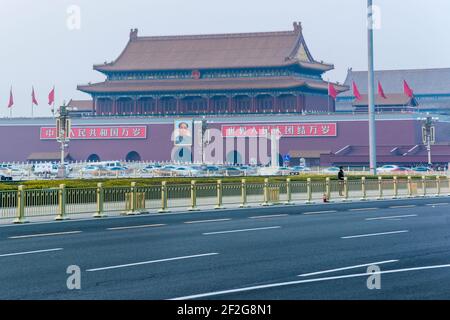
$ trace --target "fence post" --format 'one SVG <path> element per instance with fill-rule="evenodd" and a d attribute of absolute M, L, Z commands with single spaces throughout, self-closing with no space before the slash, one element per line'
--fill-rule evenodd
<path fill-rule="evenodd" d="M 426 177 L 424 176 L 422 176 L 422 190 L 423 192 L 422 197 L 426 197 L 427 192 L 426 187 Z"/>
<path fill-rule="evenodd" d="M 106 214 L 104 214 L 104 194 L 103 183 L 98 183 L 97 185 L 96 196 L 97 208 L 96 213 L 92 216 L 95 218 L 101 218 L 106 217 Z"/>
<path fill-rule="evenodd" d="M 197 207 L 197 189 L 196 182 L 197 181 L 193 180 L 191 182 L 191 207 L 187 210 L 191 211 L 195 211 L 199 210 Z"/>
<path fill-rule="evenodd" d="M 378 178 L 378 187 L 379 191 L 378 200 L 382 200 L 383 198 L 383 180 L 381 176 L 379 177 Z"/>
<path fill-rule="evenodd" d="M 67 220 L 68 219 L 66 216 L 66 188 L 65 184 L 61 184 L 59 187 L 58 194 L 58 214 L 55 219 L 57 221 Z"/>
<path fill-rule="evenodd" d="M 167 202 L 168 204 L 167 198 L 168 200 L 167 193 L 167 183 L 166 181 L 162 181 L 161 186 L 161 209 L 157 211 L 160 213 L 165 213 L 169 212 L 167 208 Z"/>
<path fill-rule="evenodd" d="M 247 188 L 246 179 L 242 179 L 241 184 L 241 203 L 240 207 L 243 208 L 244 208 L 248 207 L 247 202 Z"/>
<path fill-rule="evenodd" d="M 362 177 L 361 180 L 361 186 L 362 196 L 361 200 L 364 201 L 368 200 L 367 199 L 367 195 L 366 182 L 366 177 Z"/>
<path fill-rule="evenodd" d="M 345 202 L 349 201 L 349 192 L 348 177 L 344 177 L 344 197 L 343 201 Z"/>
<path fill-rule="evenodd" d="M 264 181 L 264 193 L 264 200 L 262 204 L 264 206 L 270 206 L 269 199 L 269 182 L 268 178 L 265 178 Z"/>
<path fill-rule="evenodd" d="M 393 199 L 397 199 L 398 197 L 398 180 L 397 176 L 394 176 L 393 179 L 393 184 L 394 192 Z"/>
<path fill-rule="evenodd" d="M 137 201 L 136 201 L 137 199 L 136 182 L 131 182 L 130 193 L 130 200 L 129 198 L 130 204 L 130 210 L 125 214 L 130 215 L 135 215 L 138 213 L 136 209 Z"/>
<path fill-rule="evenodd" d="M 330 202 L 331 200 L 331 184 L 330 177 L 326 177 L 325 186 L 325 195 L 327 202 Z"/>
<path fill-rule="evenodd" d="M 288 205 L 294 204 L 292 202 L 292 195 L 291 184 L 291 180 L 292 179 L 288 178 L 286 180 L 286 188 L 287 200 L 285 204 Z"/>
<path fill-rule="evenodd" d="M 436 196 L 440 196 L 441 194 L 441 183 L 440 176 L 436 176 L 436 180 L 437 192 Z"/>
<path fill-rule="evenodd" d="M 218 180 L 217 183 L 216 187 L 217 189 L 217 204 L 215 208 L 216 209 L 223 209 L 223 189 L 222 180 Z"/>
<path fill-rule="evenodd" d="M 413 197 L 412 180 L 412 177 L 410 176 L 407 177 L 408 191 L 408 197 L 411 198 Z"/>
<path fill-rule="evenodd" d="M 312 191 L 311 178 L 307 178 L 307 201 L 304 203 L 308 204 L 312 204 L 313 203 L 312 198 Z"/>
<path fill-rule="evenodd" d="M 26 202 L 25 195 L 24 187 L 25 186 L 22 185 L 18 186 L 17 195 L 17 202 L 16 204 L 17 208 L 17 212 L 16 219 L 12 222 L 15 224 L 21 224 L 29 222 L 25 220 L 25 200 Z"/>

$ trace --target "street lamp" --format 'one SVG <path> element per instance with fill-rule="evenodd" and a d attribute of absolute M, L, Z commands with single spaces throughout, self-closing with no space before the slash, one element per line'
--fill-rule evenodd
<path fill-rule="evenodd" d="M 440 118 L 428 116 L 425 118 L 420 118 L 418 119 L 423 121 L 422 130 L 422 140 L 427 149 L 428 159 L 428 165 L 430 166 L 432 165 L 431 150 L 431 145 L 435 143 L 435 129 L 434 122 L 438 121 L 439 119 Z"/>
<path fill-rule="evenodd" d="M 374 57 L 373 34 L 374 23 L 373 18 L 373 0 L 368 0 L 367 16 L 368 40 L 368 105 L 369 127 L 369 149 L 370 167 L 370 171 L 375 175 L 377 174 L 376 151 L 376 133 L 375 110 L 375 100 L 374 92 L 375 88 L 374 73 Z"/>
<path fill-rule="evenodd" d="M 71 121 L 69 113 L 72 109 L 64 104 L 59 108 L 58 116 L 57 114 L 56 122 L 57 140 L 60 144 L 60 153 L 61 151 L 60 160 L 60 165 L 58 169 L 58 178 L 66 178 L 65 165 L 64 166 L 65 158 L 65 148 L 67 147 L 70 140 L 71 125 Z"/>

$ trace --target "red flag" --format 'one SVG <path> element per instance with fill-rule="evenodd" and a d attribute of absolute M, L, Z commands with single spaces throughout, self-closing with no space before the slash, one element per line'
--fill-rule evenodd
<path fill-rule="evenodd" d="M 31 94 L 32 98 L 32 104 L 38 106 L 38 104 L 35 93 L 34 88 L 33 86 L 32 88 L 32 96 Z"/>
<path fill-rule="evenodd" d="M 355 96 L 356 100 L 360 101 L 362 98 L 357 86 L 355 82 L 353 80 L 353 95 Z"/>
<path fill-rule="evenodd" d="M 404 91 L 405 95 L 411 98 L 414 96 L 413 90 L 410 87 L 406 81 L 405 79 L 404 82 Z"/>
<path fill-rule="evenodd" d="M 53 87 L 53 88 L 50 92 L 48 96 L 48 104 L 51 105 L 54 103 L 55 99 L 55 87 Z"/>
<path fill-rule="evenodd" d="M 13 96 L 12 87 L 10 90 L 10 96 L 8 104 L 8 108 L 11 108 L 14 104 L 14 100 Z"/>
<path fill-rule="evenodd" d="M 378 95 L 383 98 L 386 99 L 387 99 L 387 96 L 385 94 L 381 84 L 379 80 L 378 83 Z"/>
<path fill-rule="evenodd" d="M 334 99 L 336 99 L 337 95 L 337 92 L 333 84 L 331 83 L 329 83 L 328 88 L 328 95 L 332 97 Z"/>

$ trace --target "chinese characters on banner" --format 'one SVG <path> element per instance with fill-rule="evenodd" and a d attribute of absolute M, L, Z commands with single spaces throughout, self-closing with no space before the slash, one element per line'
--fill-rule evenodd
<path fill-rule="evenodd" d="M 147 139 L 147 126 L 84 126 L 82 127 L 73 127 L 70 134 L 70 139 L 79 140 L 90 140 L 113 139 Z M 57 132 L 56 127 L 41 127 L 40 132 L 40 140 L 52 140 L 57 138 Z"/>
<path fill-rule="evenodd" d="M 273 130 L 282 137 L 337 137 L 337 123 L 310 123 L 300 124 L 287 124 L 277 125 L 273 124 L 263 125 L 222 125 L 222 137 L 270 137 Z"/>

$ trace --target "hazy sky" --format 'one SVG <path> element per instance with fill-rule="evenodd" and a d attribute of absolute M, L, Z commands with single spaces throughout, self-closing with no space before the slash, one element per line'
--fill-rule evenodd
<path fill-rule="evenodd" d="M 104 76 L 92 70 L 92 65 L 115 59 L 126 45 L 131 27 L 139 28 L 139 35 L 168 35 L 271 31 L 292 30 L 292 21 L 301 21 L 309 48 L 315 59 L 335 64 L 336 70 L 326 74 L 325 79 L 343 82 L 348 68 L 359 70 L 366 69 L 366 0 L 191 0 L 0 0 L 0 116 L 8 115 L 7 105 L 10 88 L 12 84 L 15 101 L 13 115 L 29 116 L 31 112 L 31 88 L 34 84 L 40 106 L 35 108 L 35 115 L 50 115 L 50 108 L 47 104 L 47 96 L 52 86 L 56 84 L 56 99 L 58 104 L 73 98 L 89 98 L 85 94 L 76 91 L 76 85 L 103 80 Z M 381 8 L 381 29 L 375 32 L 376 57 L 375 64 L 377 69 L 450 67 L 450 42 L 448 36 L 450 29 L 450 0 L 373 0 Z M 80 7 L 81 29 L 70 30 L 67 26 L 68 9 L 72 4 Z"/>

